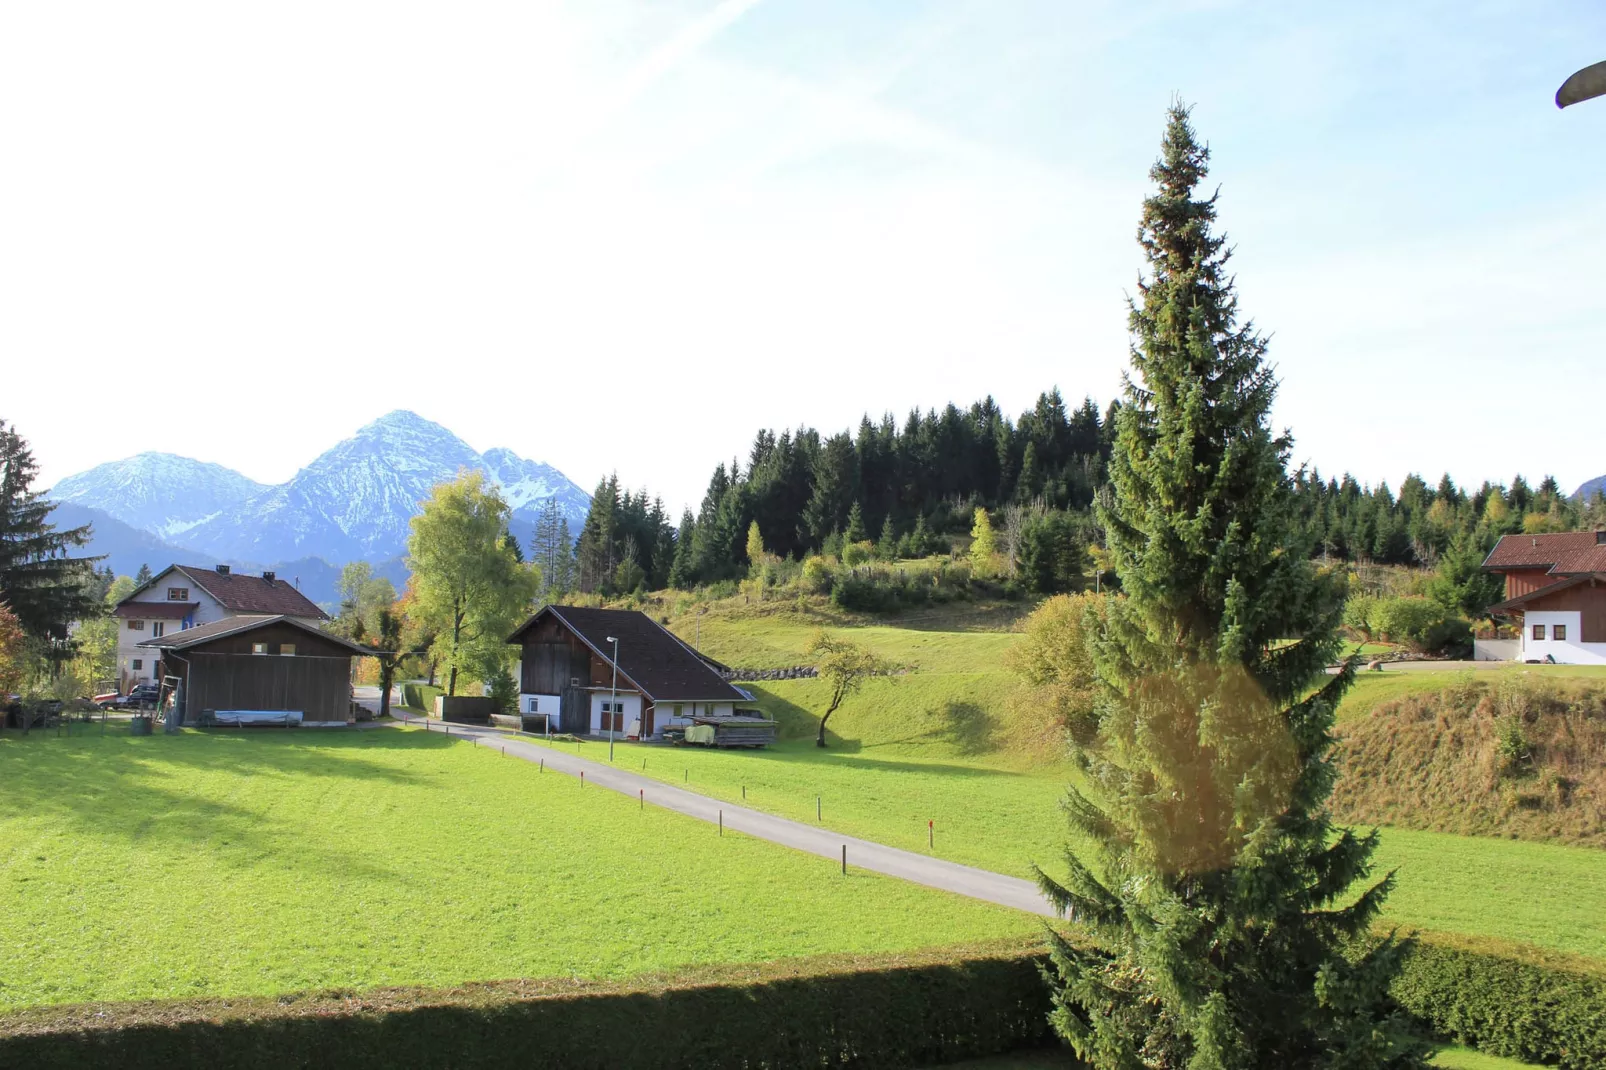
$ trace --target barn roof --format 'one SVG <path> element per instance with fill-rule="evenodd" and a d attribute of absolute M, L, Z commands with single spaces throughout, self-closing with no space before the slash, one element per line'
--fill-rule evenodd
<path fill-rule="evenodd" d="M 174 650 L 182 650 L 224 637 L 250 632 L 272 625 L 286 625 L 300 630 L 332 644 L 346 649 L 355 656 L 367 656 L 373 654 L 373 650 L 307 624 L 298 618 L 283 614 L 260 614 L 235 616 L 143 641 L 138 646 Z"/>
<path fill-rule="evenodd" d="M 549 614 L 605 661 L 611 663 L 614 647 L 608 637 L 618 638 L 618 673 L 655 702 L 672 701 L 743 702 L 743 696 L 719 675 L 706 658 L 644 613 L 631 610 L 615 610 L 565 606 L 547 606 L 540 610 L 508 638 L 510 643 L 520 643 L 528 630 Z"/>
<path fill-rule="evenodd" d="M 1483 569 L 1494 571 L 1544 568 L 1552 575 L 1574 575 L 1606 571 L 1606 532 L 1583 531 L 1529 535 L 1506 535 L 1499 540 L 1484 562 Z"/>
<path fill-rule="evenodd" d="M 204 591 L 226 609 L 239 614 L 275 614 L 319 620 L 328 620 L 329 616 L 288 581 L 267 575 L 257 576 L 232 572 L 219 572 L 216 568 L 176 565 L 171 565 L 119 603 L 119 607 L 130 602 L 136 595 L 155 586 L 171 573 L 177 572 L 190 583 Z"/>

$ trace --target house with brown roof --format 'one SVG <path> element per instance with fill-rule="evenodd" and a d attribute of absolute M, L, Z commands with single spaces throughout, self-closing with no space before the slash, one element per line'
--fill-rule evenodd
<path fill-rule="evenodd" d="M 1487 610 L 1492 616 L 1513 622 L 1521 635 L 1507 654 L 1520 661 L 1571 664 L 1606 664 L 1606 531 L 1503 536 L 1483 563 L 1484 570 L 1501 574 L 1505 580 L 1504 599 Z M 1479 644 L 1486 651 L 1493 644 Z"/>
<path fill-rule="evenodd" d="M 172 564 L 118 603 L 112 614 L 119 621 L 118 658 L 119 687 L 124 690 L 136 684 L 161 680 L 161 649 L 144 646 L 148 640 L 233 617 L 250 616 L 285 616 L 316 627 L 330 617 L 292 584 L 267 571 L 258 576 L 234 572 L 228 564 L 209 568 Z"/>
<path fill-rule="evenodd" d="M 546 719 L 553 730 L 581 735 L 615 735 L 645 739 L 661 739 L 666 728 L 734 718 L 754 708 L 752 697 L 729 684 L 720 673 L 726 667 L 699 652 L 645 614 L 635 611 L 546 605 L 507 639 L 521 648 L 519 709 L 522 715 Z"/>

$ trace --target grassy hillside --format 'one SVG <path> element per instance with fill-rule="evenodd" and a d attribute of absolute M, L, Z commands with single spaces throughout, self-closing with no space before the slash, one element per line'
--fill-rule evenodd
<path fill-rule="evenodd" d="M 1343 820 L 1606 848 L 1606 689 L 1593 681 L 1506 673 L 1461 676 L 1448 686 L 1384 702 L 1367 715 L 1353 718 L 1342 727 L 1341 771 L 1334 797 L 1334 812 Z"/>
<path fill-rule="evenodd" d="M 0 815 L 0 882 L 8 906 L 0 915 L 0 1009 L 58 1002 L 276 993 L 312 988 L 413 984 L 447 986 L 474 979 L 556 976 L 604 979 L 704 963 L 744 962 L 823 952 L 894 950 L 1036 932 L 1037 919 L 860 870 L 843 877 L 830 862 L 736 834 L 719 837 L 705 824 L 634 802 L 440 735 L 387 729 L 360 732 L 186 733 L 173 738 L 0 736 L 0 774 L 8 803 Z"/>

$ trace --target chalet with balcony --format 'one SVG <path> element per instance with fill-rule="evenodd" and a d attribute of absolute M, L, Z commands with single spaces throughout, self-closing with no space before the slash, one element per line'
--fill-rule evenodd
<path fill-rule="evenodd" d="M 259 576 L 236 573 L 227 564 L 211 568 L 171 565 L 119 602 L 112 612 L 119 625 L 117 659 L 120 690 L 161 679 L 161 646 L 145 644 L 173 633 L 239 616 L 285 616 L 316 628 L 329 616 L 291 584 L 268 571 Z"/>
<path fill-rule="evenodd" d="M 1505 577 L 1504 600 L 1488 609 L 1489 615 L 1515 623 L 1521 636 L 1504 654 L 1519 661 L 1570 664 L 1606 664 L 1606 531 L 1502 536 L 1482 567 Z"/>

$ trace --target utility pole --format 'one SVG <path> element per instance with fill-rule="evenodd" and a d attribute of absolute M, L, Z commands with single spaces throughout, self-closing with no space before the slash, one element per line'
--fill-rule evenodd
<path fill-rule="evenodd" d="M 613 643 L 612 674 L 612 682 L 610 692 L 610 707 L 608 716 L 609 738 L 609 761 L 613 762 L 614 752 L 614 719 L 617 715 L 617 707 L 618 639 L 614 637 L 606 637 L 608 642 Z"/>

